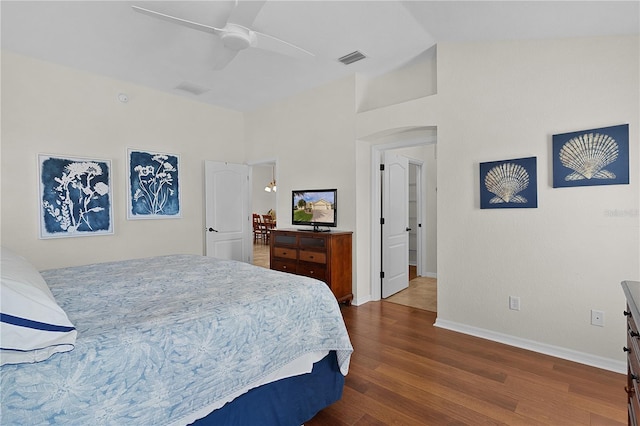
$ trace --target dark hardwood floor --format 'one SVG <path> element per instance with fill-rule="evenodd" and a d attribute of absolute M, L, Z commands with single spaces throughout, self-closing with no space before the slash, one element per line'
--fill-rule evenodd
<path fill-rule="evenodd" d="M 625 384 L 626 376 L 434 327 L 435 313 L 383 301 L 341 308 L 354 347 L 354 351 L 341 400 L 317 414 L 306 426 L 337 425 L 557 425 L 627 425 Z"/>

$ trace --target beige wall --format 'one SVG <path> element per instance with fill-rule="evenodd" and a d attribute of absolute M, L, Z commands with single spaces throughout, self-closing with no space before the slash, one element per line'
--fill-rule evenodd
<path fill-rule="evenodd" d="M 545 41 L 480 43 L 447 43 L 438 45 L 438 94 L 357 115 L 357 138 L 413 126 L 437 126 L 438 325 L 624 372 L 622 346 L 625 342 L 625 324 L 620 311 L 625 305 L 620 280 L 640 279 L 639 156 L 639 37 L 604 37 Z M 551 140 L 553 134 L 625 123 L 630 123 L 630 185 L 552 189 Z M 479 162 L 537 156 L 538 172 L 538 209 L 479 210 Z M 590 309 L 604 310 L 606 327 L 590 326 Z M 509 295 L 521 297 L 522 309 L 516 312 L 508 309 Z M 359 142 L 359 161 L 367 162 L 367 143 Z M 366 167 L 359 168 L 358 182 L 366 186 Z M 360 196 L 358 211 L 364 211 L 371 200 Z M 367 290 L 359 281 L 360 296 Z M 626 212 L 613 217 L 612 211 Z"/>
<path fill-rule="evenodd" d="M 440 104 L 438 128 L 438 237 L 439 319 L 577 351 L 622 362 L 625 325 L 621 310 L 626 305 L 619 282 L 626 279 L 640 279 L 639 155 L 640 79 L 638 37 L 606 37 L 546 41 L 454 44 L 441 44 L 438 48 L 438 93 Z M 553 134 L 614 125 L 630 124 L 630 184 L 552 189 L 551 142 Z M 537 156 L 538 184 L 538 209 L 479 210 L 479 162 Z M 605 311 L 606 327 L 590 326 L 590 309 Z M 508 295 L 521 297 L 522 311 L 508 310 Z M 612 217 L 608 211 L 622 210 L 629 214 Z"/>
<path fill-rule="evenodd" d="M 255 163 L 278 160 L 278 224 L 288 226 L 290 190 L 311 187 L 339 188 L 339 228 L 355 230 L 354 285 L 357 300 L 371 298 L 371 144 L 369 136 L 411 127 L 437 126 L 438 324 L 518 344 L 529 343 L 536 349 L 616 367 L 623 366 L 624 322 L 620 313 L 625 304 L 619 282 L 624 279 L 640 279 L 639 174 L 639 46 L 637 36 L 521 42 L 440 44 L 437 51 L 437 94 L 355 115 L 356 77 L 343 79 L 245 115 L 215 108 L 108 79 L 2 53 L 2 243 L 32 259 L 39 268 L 178 252 L 202 253 L 203 199 L 202 159 Z M 114 177 L 115 235 L 38 241 L 36 153 L 43 152 L 113 159 Z M 551 189 L 551 138 L 552 134 L 624 123 L 630 123 L 631 185 Z M 184 219 L 155 221 L 126 221 L 125 217 L 125 153 L 128 146 L 181 154 Z M 538 157 L 538 209 L 479 210 L 479 162 L 534 156 Z M 605 328 L 589 325 L 590 308 L 605 311 Z M 508 310 L 508 295 L 521 297 L 522 311 Z M 129 93 L 131 101 L 122 105 L 115 97 L 120 90 Z M 612 217 L 611 211 L 628 212 Z"/>
<path fill-rule="evenodd" d="M 392 105 L 403 103 L 407 101 L 422 98 L 437 93 L 437 47 L 434 45 L 400 68 L 382 75 L 373 77 L 358 76 L 357 83 L 357 112 L 369 111 Z"/>
<path fill-rule="evenodd" d="M 355 173 L 354 123 L 355 119 L 354 94 L 354 77 L 348 77 L 284 100 L 268 107 L 246 114 L 246 141 L 247 162 L 253 163 L 272 158 L 277 158 L 278 191 L 277 196 L 278 228 L 291 227 L 291 190 L 338 188 L 338 230 L 354 230 L 355 226 Z"/>
<path fill-rule="evenodd" d="M 243 114 L 218 108 L 91 74 L 25 58 L 2 51 L 2 177 L 2 203 L 1 218 L 2 244 L 27 257 L 40 269 L 175 253 L 203 253 L 203 159 L 237 162 L 244 161 L 243 132 Z M 115 235 L 38 240 L 38 182 L 37 153 L 44 153 L 112 160 L 112 182 Z M 127 147 L 179 154 L 180 158 L 183 218 L 179 219 L 126 221 L 126 151 Z M 129 95 L 129 103 L 120 103 L 116 97 L 122 91 Z"/>

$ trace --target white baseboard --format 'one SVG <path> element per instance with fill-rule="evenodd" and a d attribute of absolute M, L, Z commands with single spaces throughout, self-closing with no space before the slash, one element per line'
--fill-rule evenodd
<path fill-rule="evenodd" d="M 434 326 L 470 335 L 524 349 L 579 363 L 623 374 L 627 374 L 627 367 L 626 362 L 597 356 L 586 353 L 521 338 L 485 329 L 479 328 L 437 318 Z"/>
<path fill-rule="evenodd" d="M 356 306 L 362 305 L 371 301 L 372 301 L 371 296 L 372 295 L 367 295 L 366 297 L 360 298 L 355 298 L 355 296 L 351 303 Z"/>
<path fill-rule="evenodd" d="M 437 278 L 437 273 L 431 272 L 427 272 L 423 274 L 424 277 L 435 278 Z"/>

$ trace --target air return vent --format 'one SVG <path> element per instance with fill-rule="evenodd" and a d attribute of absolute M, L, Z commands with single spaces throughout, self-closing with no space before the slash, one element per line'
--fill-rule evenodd
<path fill-rule="evenodd" d="M 366 57 L 363 53 L 358 51 L 353 51 L 355 52 L 350 53 L 339 58 L 338 61 L 344 64 L 344 65 L 348 65 L 366 58 Z"/>
<path fill-rule="evenodd" d="M 210 90 L 211 89 L 203 87 L 189 82 L 184 82 L 180 83 L 175 89 L 187 92 L 192 94 L 198 96 Z"/>

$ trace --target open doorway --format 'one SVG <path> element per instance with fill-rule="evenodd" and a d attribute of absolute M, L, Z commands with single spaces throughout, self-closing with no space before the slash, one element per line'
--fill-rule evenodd
<path fill-rule="evenodd" d="M 251 165 L 251 207 L 252 219 L 256 214 L 263 225 L 265 221 L 265 216 L 269 216 L 277 224 L 277 214 L 276 210 L 277 202 L 277 197 L 276 160 L 266 161 L 267 162 L 256 163 Z M 270 240 L 267 228 L 262 226 L 257 230 L 254 225 L 254 234 L 252 238 L 253 244 L 253 264 L 261 267 L 270 268 L 270 259 L 269 244 Z"/>
<path fill-rule="evenodd" d="M 435 128 L 416 128 L 413 132 L 401 131 L 394 133 L 385 133 L 380 138 L 372 137 L 368 139 L 373 142 L 371 146 L 371 186 L 372 190 L 371 207 L 371 245 L 373 249 L 371 253 L 371 276 L 381 278 L 371 280 L 371 300 L 380 300 L 382 296 L 384 273 L 382 269 L 382 253 L 384 243 L 380 223 L 382 216 L 382 201 L 383 181 L 380 177 L 379 169 L 384 157 L 384 151 L 390 151 L 399 152 L 408 157 L 423 161 L 421 172 L 422 176 L 415 179 L 421 183 L 421 188 L 416 184 L 415 191 L 419 191 L 423 199 L 415 202 L 421 205 L 421 211 L 415 213 L 417 217 L 416 222 L 419 229 L 416 233 L 415 266 L 415 276 L 425 278 L 437 278 L 436 200 L 436 135 Z M 431 282 L 434 293 L 437 289 L 437 282 Z M 410 152 L 418 149 L 418 154 Z M 436 310 L 435 306 L 429 310 Z M 434 294 L 433 301 L 437 299 Z"/>
<path fill-rule="evenodd" d="M 406 286 L 389 295 L 387 283 L 383 277 L 382 284 L 382 296 L 388 301 L 434 312 L 437 312 L 437 282 L 433 265 L 427 265 L 428 256 L 423 252 L 428 245 L 429 240 L 434 240 L 435 199 L 433 195 L 435 191 L 435 172 L 430 180 L 424 169 L 435 167 L 434 149 L 436 145 L 426 145 L 417 147 L 392 150 L 397 155 L 405 155 L 407 159 L 406 206 L 407 224 L 407 269 Z M 383 258 L 382 262 L 386 279 L 388 264 Z M 384 210 L 385 203 L 383 201 L 383 213 L 386 221 L 389 216 Z M 396 206 L 392 206 L 393 210 L 398 211 L 403 210 Z M 435 244 L 429 247 L 430 251 L 435 248 Z M 383 180 L 383 186 L 388 180 Z M 383 198 L 385 192 L 383 187 Z"/>

